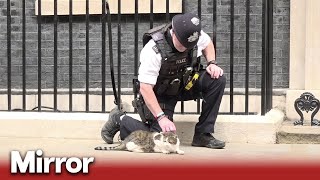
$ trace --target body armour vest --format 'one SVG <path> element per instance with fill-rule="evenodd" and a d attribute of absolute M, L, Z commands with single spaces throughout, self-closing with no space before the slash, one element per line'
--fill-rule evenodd
<path fill-rule="evenodd" d="M 165 96 L 176 96 L 186 83 L 183 77 L 186 71 L 186 69 L 192 66 L 192 53 L 195 52 L 193 49 L 188 51 L 182 52 L 177 51 L 174 46 L 172 40 L 171 33 L 170 35 L 171 24 L 167 24 L 169 25 L 164 25 L 156 27 L 150 30 L 144 34 L 143 41 L 143 46 L 151 39 L 155 40 L 156 45 L 152 48 L 157 54 L 160 53 L 162 58 L 161 62 L 161 66 L 158 77 L 156 85 L 154 87 L 154 91 L 156 95 Z"/>

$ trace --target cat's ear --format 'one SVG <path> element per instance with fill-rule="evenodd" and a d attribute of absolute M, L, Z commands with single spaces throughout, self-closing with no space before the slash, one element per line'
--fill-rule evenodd
<path fill-rule="evenodd" d="M 177 138 L 175 137 L 170 137 L 166 140 L 171 144 L 173 145 L 177 144 Z"/>
<path fill-rule="evenodd" d="M 156 140 L 161 140 L 161 136 L 163 136 L 161 134 L 157 134 L 154 138 Z"/>

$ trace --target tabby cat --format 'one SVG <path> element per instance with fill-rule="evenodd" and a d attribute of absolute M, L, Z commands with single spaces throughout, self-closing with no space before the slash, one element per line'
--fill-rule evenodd
<path fill-rule="evenodd" d="M 120 150 L 143 153 L 163 153 L 167 154 L 171 153 L 175 153 L 183 155 L 184 153 L 185 152 L 179 149 L 180 143 L 180 141 L 178 137 L 175 133 L 171 132 L 152 132 L 140 130 L 133 132 L 123 140 L 120 144 L 120 145 L 112 147 L 100 146 L 96 147 L 95 150 Z"/>

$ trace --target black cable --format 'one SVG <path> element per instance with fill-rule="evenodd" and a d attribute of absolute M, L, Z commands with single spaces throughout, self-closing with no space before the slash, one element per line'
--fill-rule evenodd
<path fill-rule="evenodd" d="M 52 107 L 44 106 L 40 106 L 41 108 L 40 107 L 41 111 L 43 109 L 49 109 L 53 111 L 60 112 L 61 112 L 61 111 Z M 18 108 L 14 108 L 16 109 L 12 109 L 12 111 L 23 111 L 25 110 Z M 32 108 L 32 111 L 34 111 L 40 108 L 39 107 L 39 106 Z"/>
<path fill-rule="evenodd" d="M 114 99 L 114 103 L 118 106 L 119 111 L 121 109 L 119 100 L 117 94 L 116 85 L 115 85 L 114 68 L 113 59 L 112 38 L 111 23 L 111 19 L 110 10 L 108 2 L 106 2 L 105 7 L 106 5 L 108 24 L 108 28 L 109 46 L 109 50 L 110 56 L 109 54 L 110 60 L 110 66 L 111 78 L 113 91 L 115 100 Z M 119 71 L 118 73 L 120 73 Z"/>

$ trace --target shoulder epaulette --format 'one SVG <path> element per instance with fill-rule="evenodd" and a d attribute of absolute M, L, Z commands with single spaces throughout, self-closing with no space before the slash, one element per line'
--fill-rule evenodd
<path fill-rule="evenodd" d="M 158 49 L 157 45 L 154 45 L 152 48 L 156 54 L 160 53 L 159 49 Z"/>

